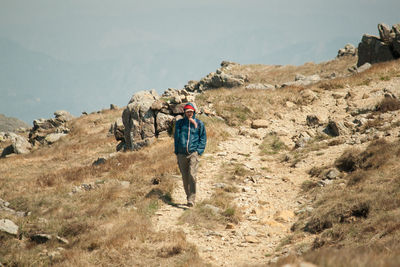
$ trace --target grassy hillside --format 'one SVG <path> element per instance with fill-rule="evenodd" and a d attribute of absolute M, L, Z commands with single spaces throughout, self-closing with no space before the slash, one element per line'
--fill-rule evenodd
<path fill-rule="evenodd" d="M 26 212 L 26 217 L 0 209 L 0 218 L 13 220 L 19 227 L 19 234 L 14 236 L 0 232 L 0 263 L 6 266 L 187 266 L 208 266 L 208 260 L 201 257 L 196 243 L 187 241 L 187 232 L 174 230 L 156 231 L 152 221 L 162 203 L 171 203 L 172 193 L 181 183 L 173 149 L 173 140 L 169 137 L 159 139 L 150 146 L 135 152 L 115 152 L 117 143 L 108 133 L 109 126 L 123 113 L 120 109 L 102 111 L 73 119 L 67 125 L 71 132 L 53 145 L 42 147 L 26 155 L 16 155 L 0 159 L 0 198 L 10 203 L 8 207 L 16 211 Z M 318 134 L 301 149 L 292 148 L 288 139 L 274 132 L 260 140 L 260 156 L 266 166 L 262 169 L 273 174 L 273 166 L 266 165 L 276 159 L 285 168 L 303 171 L 307 179 L 298 190 L 312 208 L 298 215 L 291 231 L 276 249 L 276 255 L 282 255 L 275 264 L 279 266 L 285 263 L 311 262 L 320 266 L 397 266 L 400 253 L 400 191 L 399 162 L 400 146 L 397 136 L 383 136 L 355 145 L 345 144 L 343 139 Z M 247 75 L 247 83 L 262 83 L 279 84 L 293 80 L 296 74 L 328 76 L 334 72 L 339 78 L 324 80 L 311 86 L 287 87 L 277 90 L 247 90 L 245 86 L 231 89 L 223 88 L 206 91 L 196 97 L 198 107 L 211 107 L 222 120 L 203 116 L 209 140 L 206 153 L 213 155 L 220 151 L 218 144 L 232 137 L 224 129 L 250 128 L 251 122 L 258 119 L 271 119 L 272 124 L 288 126 L 287 131 L 297 132 L 295 128 L 304 126 L 303 119 L 293 116 L 306 110 L 318 112 L 318 102 L 309 101 L 303 96 L 306 90 L 323 95 L 341 94 L 346 89 L 373 91 L 385 89 L 380 84 L 387 81 L 399 86 L 400 70 L 399 61 L 379 64 L 360 74 L 350 74 L 347 68 L 355 64 L 356 59 L 351 57 L 318 64 L 309 63 L 299 67 L 287 66 L 235 65 L 230 73 Z M 390 131 L 398 129 L 400 124 L 391 118 L 396 115 L 400 106 L 397 100 L 380 101 L 374 110 L 365 111 L 370 121 L 352 135 L 377 129 Z M 227 223 L 240 224 L 240 213 L 229 215 L 229 202 L 242 193 L 234 184 L 218 195 L 212 195 L 209 202 L 204 203 L 226 208 L 223 219 L 214 221 L 223 225 Z M 244 180 L 247 171 L 240 162 L 228 166 L 221 179 L 226 183 L 237 177 Z M 207 213 L 199 214 L 201 207 L 183 213 L 182 222 L 202 221 L 203 225 L 210 221 Z M 327 186 L 321 186 L 321 178 L 330 167 L 340 170 L 340 177 Z M 51 235 L 51 240 L 42 241 L 37 234 Z M 293 252 L 289 255 L 279 253 L 284 247 Z M 334 159 L 320 165 L 325 156 Z M 102 164 L 92 164 L 100 158 L 105 158 Z M 268 264 L 271 255 L 261 255 Z M 204 231 L 201 225 L 191 231 Z M 343 114 L 350 112 L 343 109 Z"/>

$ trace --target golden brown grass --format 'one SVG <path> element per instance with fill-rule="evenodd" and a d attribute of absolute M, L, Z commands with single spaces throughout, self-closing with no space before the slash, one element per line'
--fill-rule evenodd
<path fill-rule="evenodd" d="M 344 178 L 347 183 L 341 185 L 337 183 L 330 186 L 312 191 L 316 198 L 313 211 L 309 214 L 302 215 L 300 220 L 291 228 L 297 232 L 305 231 L 316 235 L 312 245 L 313 250 L 305 254 L 304 258 L 322 266 L 395 266 L 398 260 L 398 256 L 400 236 L 400 182 L 398 157 L 400 153 L 400 142 L 389 143 L 382 140 L 377 140 L 369 145 L 365 150 L 347 150 L 338 159 L 335 164 L 340 169 L 349 173 Z"/>
<path fill-rule="evenodd" d="M 324 78 L 334 73 L 338 76 L 349 73 L 347 69 L 350 67 L 355 65 L 357 61 L 357 57 L 344 57 L 342 58 L 324 62 L 317 64 L 310 62 L 300 66 L 294 66 L 288 65 L 284 66 L 274 65 L 276 66 L 255 64 L 247 65 L 242 65 L 234 66 L 232 70 L 232 74 L 246 74 L 249 81 L 249 83 L 265 83 L 273 85 L 277 84 L 281 84 L 285 82 L 294 81 L 296 74 L 301 74 L 307 76 L 317 74 Z"/>
<path fill-rule="evenodd" d="M 395 60 L 387 62 L 375 64 L 369 69 L 361 73 L 356 74 L 348 77 L 338 78 L 328 81 L 324 81 L 319 84 L 319 87 L 328 90 L 333 90 L 339 88 L 344 88 L 347 86 L 353 87 L 356 86 L 366 86 L 370 85 L 374 80 L 375 82 L 382 81 L 387 81 L 395 77 L 400 77 L 400 60 Z M 381 78 L 384 77 L 384 79 Z"/>
<path fill-rule="evenodd" d="M 202 105 L 208 102 L 212 103 L 218 115 L 224 119 L 228 125 L 233 126 L 242 125 L 247 120 L 263 119 L 269 114 L 273 114 L 277 106 L 281 107 L 288 101 L 295 103 L 300 103 L 301 101 L 300 90 L 296 88 L 285 88 L 278 91 L 272 90 L 247 90 L 243 88 L 237 88 L 235 89 L 222 89 L 206 91 L 197 101 Z"/>
<path fill-rule="evenodd" d="M 6 213 L 3 217 L 13 220 L 20 228 L 20 239 L 3 234 L 0 235 L 0 258 L 2 263 L 8 266 L 29 266 L 33 265 L 90 266 L 97 265 L 104 266 L 117 265 L 121 266 L 190 265 L 198 266 L 201 262 L 194 246 L 186 242 L 184 235 L 178 232 L 157 233 L 152 228 L 150 219 L 164 197 L 170 196 L 175 184 L 170 177 L 178 172 L 172 139 L 160 140 L 139 152 L 119 153 L 110 157 L 116 144 L 112 137 L 107 137 L 108 129 L 112 121 L 122 115 L 117 111 L 104 111 L 79 118 L 70 122 L 71 133 L 53 145 L 40 148 L 28 155 L 20 155 L 0 160 L 0 197 L 10 202 L 10 207 L 16 210 L 31 212 L 29 216 L 20 218 Z M 44 233 L 52 235 L 54 239 L 43 244 L 37 244 L 30 240 L 30 235 Z M 91 184 L 93 189 L 72 194 L 72 189 L 82 183 Z M 107 157 L 106 163 L 96 166 L 91 165 L 98 157 Z M 67 239 L 70 244 L 62 244 L 55 240 L 56 235 Z M 58 251 L 59 246 L 63 248 L 54 258 L 46 254 Z M 121 186 L 120 181 L 129 181 L 130 185 L 126 187 Z M 159 182 L 156 186 L 152 182 L 156 177 Z"/>

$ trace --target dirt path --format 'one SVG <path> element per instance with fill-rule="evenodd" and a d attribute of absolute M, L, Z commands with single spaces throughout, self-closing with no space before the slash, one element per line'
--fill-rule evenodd
<path fill-rule="evenodd" d="M 201 257 L 206 261 L 215 266 L 237 266 L 263 264 L 286 251 L 276 253 L 276 249 L 280 242 L 290 231 L 290 227 L 295 220 L 294 211 L 305 202 L 298 196 L 299 186 L 306 177 L 304 172 L 299 168 L 294 169 L 281 162 L 277 155 L 259 157 L 259 145 L 262 141 L 254 137 L 239 135 L 235 129 L 236 134 L 230 139 L 221 143 L 218 147 L 220 151 L 212 155 L 205 154 L 201 159 L 202 163 L 198 175 L 198 186 L 197 203 L 210 198 L 215 188 L 222 185 L 216 181 L 216 174 L 228 164 L 235 163 L 241 163 L 255 174 L 249 177 L 243 177 L 234 185 L 240 189 L 234 195 L 234 201 L 237 206 L 241 207 L 244 215 L 242 220 L 237 224 L 221 228 L 217 230 L 209 230 L 186 224 L 178 224 L 178 220 L 185 209 L 176 207 L 163 203 L 154 219 L 155 231 L 180 230 L 186 234 L 188 241 L 196 245 Z M 178 186 L 172 196 L 174 203 L 182 204 L 186 203 L 185 195 L 179 177 Z"/>

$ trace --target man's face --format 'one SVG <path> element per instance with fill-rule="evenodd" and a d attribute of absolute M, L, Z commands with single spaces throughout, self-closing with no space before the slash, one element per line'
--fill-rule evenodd
<path fill-rule="evenodd" d="M 194 113 L 193 110 L 187 109 L 186 111 L 185 109 L 185 114 L 187 118 L 192 118 Z"/>

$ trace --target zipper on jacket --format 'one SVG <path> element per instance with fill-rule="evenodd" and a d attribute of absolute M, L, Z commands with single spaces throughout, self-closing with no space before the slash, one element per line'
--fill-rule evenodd
<path fill-rule="evenodd" d="M 187 152 L 189 155 L 189 147 L 190 133 L 190 121 L 188 121 L 189 125 L 188 130 L 188 137 L 187 144 L 186 149 L 187 147 Z"/>

